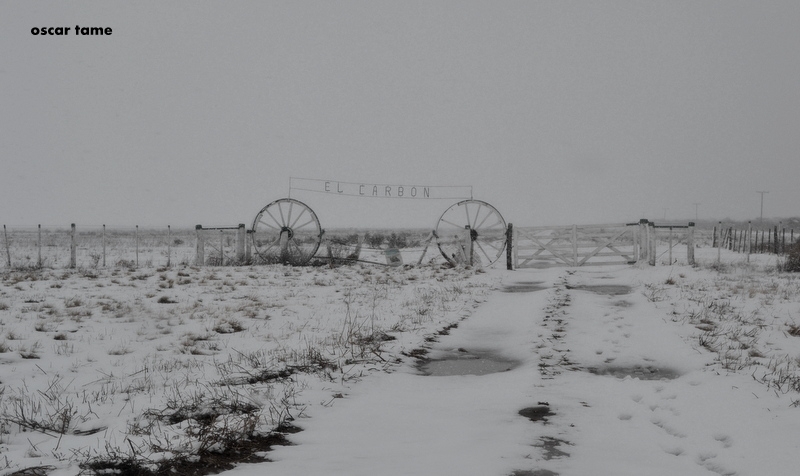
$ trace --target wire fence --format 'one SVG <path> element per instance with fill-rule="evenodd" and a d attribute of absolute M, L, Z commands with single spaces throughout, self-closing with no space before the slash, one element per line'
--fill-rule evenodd
<path fill-rule="evenodd" d="M 22 270 L 44 268 L 87 268 L 191 266 L 223 266 L 273 263 L 252 249 L 252 237 L 244 226 L 179 228 L 165 227 L 139 227 L 73 226 L 2 227 L 0 269 Z M 400 249 L 407 263 L 422 261 L 430 244 L 430 240 L 426 241 L 424 230 L 372 230 L 368 232 L 361 230 L 332 230 L 326 233 L 312 263 L 360 261 L 382 263 L 390 261 L 385 254 L 387 250 Z M 439 254 L 428 251 L 427 258 L 433 258 Z"/>
<path fill-rule="evenodd" d="M 786 254 L 800 239 L 800 232 L 796 236 L 794 228 L 788 229 L 780 224 L 765 228 L 755 228 L 751 225 L 744 227 L 731 226 L 725 227 L 721 221 L 714 229 L 713 240 L 713 247 L 725 249 L 741 253 L 769 253 L 779 255 Z"/>
<path fill-rule="evenodd" d="M 124 267 L 158 267 L 176 264 L 194 264 L 196 233 L 193 229 L 174 229 L 170 226 L 161 228 L 123 227 L 108 228 L 104 226 L 78 227 L 74 225 L 66 227 L 50 226 L 24 227 L 9 227 L 4 225 L 2 238 L 3 266 L 14 269 L 35 268 L 71 268 Z"/>

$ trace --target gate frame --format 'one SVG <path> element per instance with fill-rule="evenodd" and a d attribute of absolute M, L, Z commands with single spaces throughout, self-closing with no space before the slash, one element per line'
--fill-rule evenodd
<path fill-rule="evenodd" d="M 694 267 L 694 237 L 695 223 L 681 224 L 659 224 L 642 218 L 638 223 L 591 225 L 580 225 L 545 227 L 530 227 L 522 231 L 509 224 L 507 235 L 507 269 L 524 268 L 539 256 L 546 256 L 555 259 L 546 267 L 561 266 L 576 267 L 594 265 L 609 265 L 632 264 L 645 262 L 655 267 L 657 257 L 656 244 L 659 230 L 665 229 L 669 230 L 669 262 L 672 263 L 673 238 L 675 229 L 686 229 L 687 263 Z M 589 261 L 594 257 L 619 256 L 626 261 Z M 604 230 L 609 228 L 617 230 L 613 233 L 592 237 L 591 230 Z M 582 246 L 579 240 L 582 230 L 584 237 L 589 237 L 594 243 L 588 246 Z M 533 241 L 533 246 L 520 246 L 520 237 Z M 535 236 L 540 231 L 556 231 L 555 236 Z M 534 252 L 529 256 L 520 256 L 520 249 Z M 630 241 L 619 242 L 627 233 L 631 233 Z M 555 245 L 558 240 L 566 240 L 569 246 Z M 632 246 L 631 251 L 617 249 L 622 246 Z M 606 247 L 611 251 L 603 251 Z"/>

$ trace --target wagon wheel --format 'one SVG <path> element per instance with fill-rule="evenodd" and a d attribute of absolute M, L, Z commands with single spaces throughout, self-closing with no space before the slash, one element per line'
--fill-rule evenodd
<path fill-rule="evenodd" d="M 266 263 L 282 263 L 296 265 L 303 265 L 309 262 L 319 248 L 323 232 L 316 214 L 306 204 L 293 199 L 285 198 L 274 201 L 266 206 L 257 214 L 253 223 L 253 242 L 256 252 L 262 261 Z"/>
<path fill-rule="evenodd" d="M 436 230 L 438 246 L 443 256 L 454 265 L 459 263 L 486 266 L 490 265 L 500 258 L 505 247 L 506 237 L 506 223 L 498 211 L 488 203 L 477 200 L 464 200 L 453 205 L 444 212 L 437 223 Z M 471 246 L 467 245 L 467 229 L 469 233 Z"/>

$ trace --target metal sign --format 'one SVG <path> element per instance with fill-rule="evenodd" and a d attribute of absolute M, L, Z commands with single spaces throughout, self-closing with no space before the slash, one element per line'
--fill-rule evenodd
<path fill-rule="evenodd" d="M 342 181 L 300 178 L 290 178 L 289 197 L 293 190 L 298 190 L 339 195 L 373 198 L 420 199 L 472 199 L 472 186 L 443 186 L 429 185 L 383 184 L 359 182 L 346 182 Z"/>

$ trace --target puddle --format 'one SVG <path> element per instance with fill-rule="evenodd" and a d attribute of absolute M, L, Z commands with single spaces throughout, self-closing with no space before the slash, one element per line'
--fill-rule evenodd
<path fill-rule="evenodd" d="M 519 282 L 508 283 L 501 288 L 501 292 L 512 293 L 522 293 L 539 291 L 547 289 L 547 287 L 543 285 L 545 281 L 523 281 Z"/>
<path fill-rule="evenodd" d="M 547 422 L 548 417 L 556 415 L 553 413 L 548 405 L 537 405 L 539 406 L 528 407 L 521 410 L 517 413 L 520 415 L 527 418 L 532 421 L 536 422 L 540 421 Z"/>
<path fill-rule="evenodd" d="M 622 379 L 626 377 L 637 378 L 641 380 L 671 380 L 680 377 L 680 373 L 673 369 L 665 368 L 661 368 L 653 366 L 643 366 L 637 365 L 628 367 L 618 366 L 594 367 L 588 369 L 589 372 L 596 375 L 607 375 Z"/>
<path fill-rule="evenodd" d="M 572 444 L 567 441 L 550 437 L 541 437 L 539 443 L 532 445 L 536 447 L 542 448 L 543 452 L 542 458 L 545 460 L 557 459 L 570 456 L 570 454 L 557 448 L 563 444 L 571 446 Z"/>
<path fill-rule="evenodd" d="M 544 469 L 539 469 L 537 470 L 518 470 L 513 472 L 511 476 L 559 476 L 559 473 Z"/>
<path fill-rule="evenodd" d="M 512 369 L 518 365 L 515 361 L 508 360 L 486 352 L 468 352 L 462 349 L 460 349 L 443 358 L 423 361 L 418 367 L 420 371 L 426 375 L 435 376 L 476 375 L 484 375 L 493 373 L 504 372 Z"/>
<path fill-rule="evenodd" d="M 567 286 L 567 289 L 582 290 L 604 295 L 612 295 L 610 296 L 629 294 L 632 290 L 631 286 L 619 285 L 578 285 L 576 286 Z"/>

